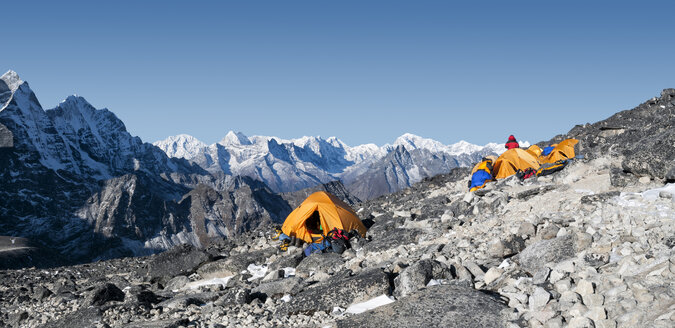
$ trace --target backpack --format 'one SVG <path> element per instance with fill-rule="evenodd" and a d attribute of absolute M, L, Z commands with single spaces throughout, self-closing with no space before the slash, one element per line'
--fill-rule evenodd
<path fill-rule="evenodd" d="M 524 180 L 537 175 L 537 171 L 532 168 L 529 168 L 524 171 L 520 170 L 519 169 L 516 173 L 517 178 L 521 180 Z"/>
<path fill-rule="evenodd" d="M 349 236 L 345 231 L 340 229 L 335 228 L 329 232 L 326 239 L 330 240 L 331 248 L 334 253 L 342 254 L 348 246 Z"/>

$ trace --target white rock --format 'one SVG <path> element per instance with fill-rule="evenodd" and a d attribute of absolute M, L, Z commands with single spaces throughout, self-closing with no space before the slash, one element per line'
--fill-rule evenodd
<path fill-rule="evenodd" d="M 589 307 L 589 311 L 584 315 L 594 321 L 597 321 L 607 319 L 606 311 L 604 307 L 600 306 L 596 306 L 592 307 Z"/>
<path fill-rule="evenodd" d="M 570 320 L 570 321 L 567 327 L 570 328 L 593 328 L 595 327 L 593 323 L 589 318 L 583 317 L 575 317 Z"/>
<path fill-rule="evenodd" d="M 574 290 L 580 295 L 590 295 L 594 293 L 594 290 L 593 283 L 587 280 L 583 279 L 577 283 L 575 288 Z"/>
<path fill-rule="evenodd" d="M 545 307 L 549 300 L 551 295 L 543 288 L 539 287 L 536 287 L 533 294 L 529 298 L 528 304 L 531 311 L 540 311 Z"/>
<path fill-rule="evenodd" d="M 484 280 L 486 284 L 487 285 L 496 280 L 501 276 L 504 271 L 503 270 L 496 267 L 492 267 L 485 273 L 484 278 Z"/>

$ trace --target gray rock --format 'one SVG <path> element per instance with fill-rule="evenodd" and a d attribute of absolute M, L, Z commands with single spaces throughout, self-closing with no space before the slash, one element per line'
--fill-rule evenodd
<path fill-rule="evenodd" d="M 421 260 L 404 269 L 394 280 L 395 287 L 394 294 L 395 296 L 399 297 L 407 295 L 427 285 L 431 279 L 452 279 L 453 277 L 451 272 L 448 267 L 444 264 L 434 260 L 427 259 L 425 260 Z"/>
<path fill-rule="evenodd" d="M 609 263 L 609 254 L 607 253 L 587 253 L 584 257 L 584 261 L 585 261 L 587 265 L 597 268 L 608 263 Z"/>
<path fill-rule="evenodd" d="M 567 235 L 548 240 L 543 240 L 530 245 L 517 255 L 515 258 L 520 264 L 522 268 L 531 274 L 535 274 L 539 270 L 548 262 L 559 262 L 574 257 L 577 251 L 576 243 L 577 239 L 575 234 L 569 234 Z"/>
<path fill-rule="evenodd" d="M 229 288 L 223 293 L 219 293 L 220 297 L 213 303 L 219 306 L 238 305 L 249 303 L 253 297 L 251 291 L 246 288 Z"/>
<path fill-rule="evenodd" d="M 519 229 L 517 233 L 517 235 L 522 236 L 534 237 L 536 234 L 536 226 L 529 222 L 522 222 L 519 227 Z"/>
<path fill-rule="evenodd" d="M 184 244 L 175 247 L 152 258 L 148 265 L 148 270 L 147 275 L 154 280 L 160 280 L 160 282 L 166 282 L 178 275 L 187 275 L 193 272 L 201 264 L 209 260 L 209 255 L 205 252 L 194 247 L 188 244 Z"/>
<path fill-rule="evenodd" d="M 637 177 L 629 172 L 626 172 L 619 168 L 612 168 L 610 171 L 610 184 L 615 187 L 625 187 L 631 185 L 635 185 L 638 181 L 638 177 Z"/>
<path fill-rule="evenodd" d="M 205 292 L 203 293 L 199 293 L 184 295 L 179 295 L 173 298 L 169 299 L 157 304 L 157 307 L 161 307 L 169 309 L 182 309 L 192 304 L 198 305 L 202 305 L 208 302 L 217 300 L 221 296 L 217 293 L 213 292 Z"/>
<path fill-rule="evenodd" d="M 555 189 L 555 185 L 546 185 L 542 186 L 536 187 L 517 193 L 516 198 L 523 200 L 526 200 L 536 195 L 542 194 Z"/>
<path fill-rule="evenodd" d="M 392 230 L 391 230 L 387 236 L 377 239 L 375 239 L 364 246 L 363 249 L 368 252 L 377 252 L 386 250 L 397 247 L 401 245 L 405 245 L 417 242 L 418 237 L 423 233 L 420 229 L 411 229 L 397 228 Z"/>
<path fill-rule="evenodd" d="M 363 271 L 353 276 L 349 276 L 347 271 L 336 275 L 318 284 L 306 288 L 299 293 L 288 302 L 282 305 L 279 309 L 280 313 L 296 314 L 300 313 L 305 314 L 312 314 L 317 311 L 331 312 L 335 306 L 347 308 L 350 304 L 367 300 L 383 294 L 389 294 L 391 287 L 389 278 L 382 269 L 377 268 Z"/>
<path fill-rule="evenodd" d="M 233 255 L 228 258 L 206 263 L 197 269 L 197 273 L 202 277 L 206 279 L 236 275 L 245 270 L 251 264 L 257 264 L 259 265 L 265 263 L 268 257 L 275 253 L 275 248 L 268 248 L 266 249 Z"/>
<path fill-rule="evenodd" d="M 453 285 L 437 285 L 428 287 L 400 299 L 395 302 L 375 309 L 337 322 L 337 327 L 341 328 L 380 327 L 417 327 L 421 328 L 438 327 L 458 328 L 462 327 L 507 327 L 507 321 L 503 316 L 501 311 L 507 309 L 499 297 L 470 288 Z"/>
<path fill-rule="evenodd" d="M 620 195 L 620 191 L 609 191 L 611 192 L 606 192 L 597 194 L 589 195 L 582 196 L 581 201 L 581 203 L 585 204 L 602 203 L 603 203 L 612 198 L 616 197 Z"/>
<path fill-rule="evenodd" d="M 286 294 L 294 295 L 301 291 L 304 288 L 305 284 L 304 280 L 298 277 L 290 277 L 285 279 L 264 283 L 252 289 L 251 293 L 254 294 L 258 293 L 266 295 L 268 297 L 278 296 L 282 296 Z"/>
<path fill-rule="evenodd" d="M 271 263 L 268 267 L 269 270 L 277 270 L 289 267 L 295 268 L 303 259 L 303 255 L 301 251 L 293 254 L 287 254 L 278 258 L 278 259 Z"/>
<path fill-rule="evenodd" d="M 187 326 L 190 320 L 185 318 L 175 318 L 177 319 L 160 320 L 156 321 L 138 322 L 132 322 L 124 325 L 125 327 L 132 328 L 177 328 Z"/>
<path fill-rule="evenodd" d="M 0 125 L 0 148 L 10 148 L 14 146 L 13 138 L 13 134 L 12 133 L 5 125 L 1 124 Z"/>
<path fill-rule="evenodd" d="M 87 298 L 86 302 L 88 305 L 101 306 L 111 301 L 124 301 L 125 295 L 118 287 L 113 284 L 109 283 L 99 287 L 92 291 Z"/>
<path fill-rule="evenodd" d="M 185 276 L 181 275 L 180 275 L 173 278 L 167 282 L 164 288 L 167 291 L 178 290 L 182 288 L 190 282 L 189 278 Z"/>
<path fill-rule="evenodd" d="M 93 327 L 95 322 L 101 321 L 102 317 L 102 311 L 97 307 L 88 307 L 86 308 L 82 308 L 59 319 L 40 326 L 40 328 L 51 328 L 74 327 Z"/>
<path fill-rule="evenodd" d="M 384 239 L 391 235 L 391 232 L 396 229 L 404 223 L 405 219 L 401 217 L 393 217 L 389 215 L 383 215 L 374 219 L 374 223 L 368 230 L 366 237 L 372 238 L 373 240 Z"/>
<path fill-rule="evenodd" d="M 314 253 L 302 260 L 296 268 L 296 275 L 303 278 L 308 278 L 311 272 L 318 273 L 318 272 L 331 273 L 339 269 L 344 263 L 342 256 L 336 253 Z"/>

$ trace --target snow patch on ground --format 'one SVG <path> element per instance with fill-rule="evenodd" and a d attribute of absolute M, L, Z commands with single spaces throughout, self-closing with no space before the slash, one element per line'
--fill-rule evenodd
<path fill-rule="evenodd" d="M 247 268 L 247 271 L 253 276 L 249 278 L 248 277 L 248 281 L 253 281 L 253 280 L 265 277 L 265 276 L 267 272 L 267 266 L 264 265 L 260 266 L 254 264 L 250 264 Z"/>
<path fill-rule="evenodd" d="M 388 296 L 383 294 L 377 297 L 371 299 L 367 301 L 350 305 L 345 311 L 346 313 L 357 314 L 365 312 L 376 308 L 385 305 L 389 304 L 395 301 Z"/>
<path fill-rule="evenodd" d="M 292 267 L 285 267 L 287 268 L 283 268 L 284 272 L 284 278 L 292 277 L 296 275 L 296 269 Z"/>
<path fill-rule="evenodd" d="M 185 289 L 197 289 L 202 286 L 213 285 L 219 284 L 226 288 L 228 281 L 235 276 L 225 276 L 227 277 L 217 278 L 208 279 L 204 280 L 200 280 L 188 283 L 184 288 Z M 178 290 L 174 290 L 175 293 Z"/>

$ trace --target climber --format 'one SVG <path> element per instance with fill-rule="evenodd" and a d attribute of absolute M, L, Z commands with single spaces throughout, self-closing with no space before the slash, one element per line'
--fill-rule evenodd
<path fill-rule="evenodd" d="M 518 148 L 520 147 L 516 139 L 513 135 L 508 136 L 508 140 L 505 145 L 505 148 L 509 149 Z"/>

